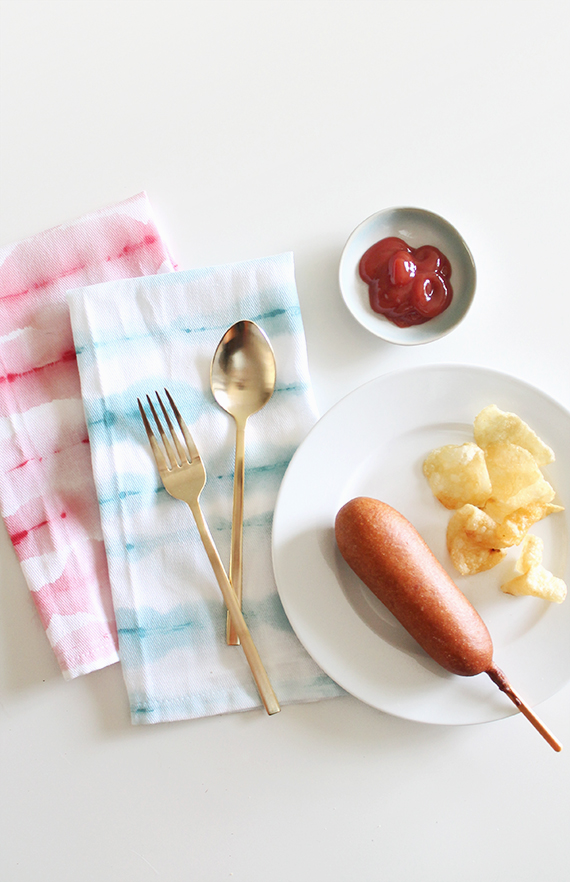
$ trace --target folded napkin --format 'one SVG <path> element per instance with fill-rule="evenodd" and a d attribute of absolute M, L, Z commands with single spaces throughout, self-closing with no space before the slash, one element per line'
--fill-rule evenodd
<path fill-rule="evenodd" d="M 268 404 L 247 422 L 245 474 L 243 612 L 280 703 L 309 701 L 341 694 L 340 688 L 325 676 L 297 641 L 280 603 L 273 576 L 270 542 L 272 516 L 279 484 L 293 452 L 317 417 L 308 375 L 305 344 L 291 254 L 246 262 L 84 288 L 68 293 L 118 629 L 121 660 L 134 723 L 155 723 L 260 708 L 261 702 L 241 647 L 225 645 L 225 607 L 189 508 L 164 492 L 137 406 L 137 398 L 168 388 L 190 428 L 209 475 L 200 501 L 226 569 L 229 562 L 231 528 L 235 422 L 215 404 L 209 385 L 210 360 L 224 331 L 242 318 L 256 321 L 272 341 L 277 363 L 277 389 Z"/>
<path fill-rule="evenodd" d="M 103 542 L 68 307 L 65 293 L 68 288 L 107 280 L 167 272 L 174 267 L 153 221 L 144 192 L 117 205 L 98 211 L 0 250 L 0 510 L 49 639 L 65 678 L 71 678 L 117 661 L 117 639 Z"/>

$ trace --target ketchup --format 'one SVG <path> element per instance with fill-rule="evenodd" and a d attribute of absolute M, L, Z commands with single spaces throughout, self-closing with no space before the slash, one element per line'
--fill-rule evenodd
<path fill-rule="evenodd" d="M 426 245 L 413 249 L 401 238 L 389 237 L 381 240 L 369 248 L 361 258 L 359 266 L 360 277 L 368 284 L 371 309 L 383 315 L 399 327 L 407 327 L 424 323 L 442 313 L 451 303 L 453 292 L 450 282 L 451 266 L 446 256 L 434 246 Z"/>

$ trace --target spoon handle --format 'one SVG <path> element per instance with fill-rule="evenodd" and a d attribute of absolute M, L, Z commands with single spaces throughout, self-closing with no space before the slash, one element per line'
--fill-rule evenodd
<path fill-rule="evenodd" d="M 243 513 L 244 491 L 245 453 L 245 421 L 236 419 L 235 463 L 234 472 L 233 499 L 232 526 L 229 577 L 240 607 L 242 603 L 243 553 Z M 226 640 L 228 645 L 240 645 L 240 640 L 231 615 L 228 610 L 226 625 Z"/>

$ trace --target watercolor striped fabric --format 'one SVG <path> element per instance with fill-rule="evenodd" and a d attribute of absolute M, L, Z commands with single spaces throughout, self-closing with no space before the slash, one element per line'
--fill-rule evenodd
<path fill-rule="evenodd" d="M 105 284 L 68 292 L 119 635 L 121 660 L 134 724 L 178 720 L 262 707 L 241 648 L 225 644 L 225 608 L 188 506 L 169 497 L 161 484 L 137 406 L 137 399 L 168 387 L 190 428 L 207 469 L 208 479 L 200 501 L 226 568 L 229 564 L 235 432 L 235 422 L 215 404 L 209 388 L 210 361 L 223 332 L 237 320 L 252 319 L 264 329 L 273 344 L 277 366 L 277 389 L 267 406 L 247 422 L 246 439 L 243 611 L 281 704 L 310 701 L 341 694 L 341 689 L 323 674 L 296 639 L 279 601 L 272 570 L 270 539 L 273 510 L 279 485 L 292 454 L 317 417 L 308 375 L 305 341 L 296 289 L 291 254 L 144 279 Z"/>
<path fill-rule="evenodd" d="M 68 288 L 113 279 L 161 273 L 174 268 L 154 221 L 144 192 L 121 203 L 50 230 L 0 250 L 0 510 L 50 642 L 65 678 L 71 678 L 117 661 L 117 638 L 102 533 L 66 294 Z"/>

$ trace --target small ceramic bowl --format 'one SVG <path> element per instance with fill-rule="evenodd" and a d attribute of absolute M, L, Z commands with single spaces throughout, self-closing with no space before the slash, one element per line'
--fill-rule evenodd
<path fill-rule="evenodd" d="M 412 345 L 431 342 L 444 336 L 454 329 L 466 315 L 473 300 L 476 284 L 476 272 L 473 258 L 464 240 L 455 228 L 443 218 L 426 210 L 415 208 L 398 207 L 383 210 L 364 220 L 351 234 L 342 253 L 339 271 L 340 289 L 346 305 L 358 322 L 375 335 L 389 342 L 404 345 Z M 361 257 L 376 242 L 390 236 L 401 238 L 414 249 L 426 244 L 435 246 L 449 259 L 452 270 L 450 280 L 453 290 L 452 302 L 446 310 L 438 316 L 422 324 L 401 329 L 383 316 L 373 311 L 370 305 L 368 285 L 359 277 L 359 265 Z"/>

